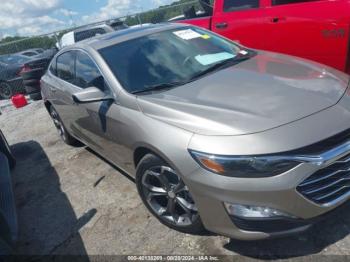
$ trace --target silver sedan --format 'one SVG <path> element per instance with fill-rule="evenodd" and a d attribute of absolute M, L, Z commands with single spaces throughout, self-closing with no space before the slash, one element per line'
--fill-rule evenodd
<path fill-rule="evenodd" d="M 93 38 L 61 50 L 52 61 L 48 71 L 42 79 L 42 92 L 45 104 L 62 139 L 68 144 L 84 143 L 99 154 L 136 178 L 137 189 L 146 207 L 164 224 L 182 232 L 201 233 L 204 229 L 239 239 L 259 239 L 299 232 L 306 229 L 323 215 L 338 207 L 349 198 L 350 126 L 350 100 L 347 90 L 350 76 L 326 66 L 289 56 L 249 49 L 208 31 L 187 25 L 163 24 L 122 30 Z"/>

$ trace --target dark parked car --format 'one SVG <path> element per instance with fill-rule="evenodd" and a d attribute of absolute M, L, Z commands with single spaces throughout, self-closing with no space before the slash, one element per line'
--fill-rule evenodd
<path fill-rule="evenodd" d="M 19 53 L 21 55 L 27 56 L 30 57 L 36 56 L 42 54 L 44 51 L 44 49 L 40 48 L 31 48 L 33 49 L 28 49 Z"/>
<path fill-rule="evenodd" d="M 113 20 L 108 23 L 108 25 L 112 27 L 115 31 L 128 28 L 128 24 L 127 26 L 124 22 L 117 19 L 115 20 Z"/>
<path fill-rule="evenodd" d="M 30 57 L 18 54 L 12 54 L 8 55 L 4 55 L 0 56 L 0 98 L 9 99 L 13 95 L 17 93 L 25 93 L 25 91 L 22 79 L 22 73 L 38 68 L 44 68 L 46 69 L 51 59 L 54 54 L 47 56 L 43 56 L 43 54 L 34 57 Z"/>
<path fill-rule="evenodd" d="M 33 49 L 28 49 L 24 51 L 17 53 L 17 54 L 28 57 L 35 58 L 47 58 L 51 60 L 56 53 L 57 53 L 57 49 L 55 48 L 48 49 L 38 48 L 31 48 Z"/>
<path fill-rule="evenodd" d="M 15 165 L 15 160 L 12 154 L 9 146 L 3 134 L 0 129 L 0 255 L 7 255 L 12 253 L 13 246 L 17 238 L 18 229 L 15 203 L 12 189 L 12 185 L 10 173 L 10 168 L 13 168 Z"/>

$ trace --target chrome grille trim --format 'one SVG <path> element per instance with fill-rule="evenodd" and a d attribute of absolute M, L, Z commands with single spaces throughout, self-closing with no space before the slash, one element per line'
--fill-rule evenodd
<path fill-rule="evenodd" d="M 309 163 L 318 165 L 319 169 L 299 184 L 296 189 L 299 193 L 309 200 L 321 206 L 332 206 L 344 200 L 350 196 L 350 141 L 347 142 L 321 154 L 320 156 L 307 157 L 312 161 L 306 161 Z"/>
<path fill-rule="evenodd" d="M 341 187 L 325 195 L 318 197 L 314 198 L 319 201 L 331 196 L 332 196 L 338 192 L 342 191 L 341 190 L 349 188 L 349 186 L 345 186 Z M 348 193 L 350 193 L 349 191 Z"/>
<path fill-rule="evenodd" d="M 319 192 L 323 190 L 327 189 L 333 186 L 335 186 L 339 183 L 345 181 L 350 181 L 350 177 L 346 177 L 348 178 L 342 178 L 333 182 L 329 183 L 331 184 L 327 184 L 324 186 L 320 186 L 322 187 L 312 190 L 307 190 L 303 192 L 304 194 L 308 195 Z"/>
<path fill-rule="evenodd" d="M 348 170 L 336 170 L 336 171 L 324 176 L 310 180 L 303 180 L 305 181 L 298 185 L 300 186 L 305 186 L 313 184 L 321 181 L 330 178 L 335 175 L 342 172 L 350 171 L 350 169 L 346 169 Z"/>

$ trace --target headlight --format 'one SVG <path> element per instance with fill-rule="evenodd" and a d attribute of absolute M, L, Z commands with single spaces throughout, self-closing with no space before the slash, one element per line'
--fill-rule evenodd
<path fill-rule="evenodd" d="M 301 163 L 301 161 L 290 159 L 286 157 L 272 156 L 241 157 L 213 155 L 194 151 L 190 151 L 192 156 L 200 165 L 206 169 L 218 174 L 226 176 L 250 178 L 267 177 L 275 176 L 283 173 L 295 167 Z"/>

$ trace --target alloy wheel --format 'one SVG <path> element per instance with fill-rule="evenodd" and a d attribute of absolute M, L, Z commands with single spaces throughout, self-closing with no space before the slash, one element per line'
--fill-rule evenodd
<path fill-rule="evenodd" d="M 144 195 L 147 202 L 154 212 L 161 218 L 177 226 L 191 226 L 198 216 L 198 212 L 191 195 L 187 187 L 172 168 L 165 166 L 157 166 L 150 169 L 146 170 L 142 178 L 142 186 Z"/>

